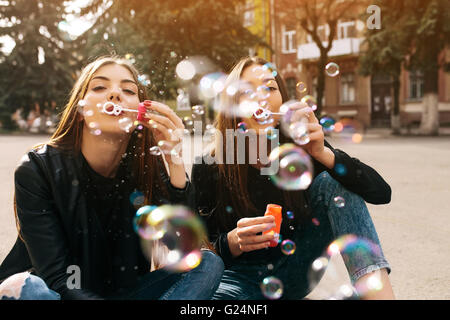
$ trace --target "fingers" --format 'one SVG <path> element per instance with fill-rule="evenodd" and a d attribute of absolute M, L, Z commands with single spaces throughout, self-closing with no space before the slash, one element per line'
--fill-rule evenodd
<path fill-rule="evenodd" d="M 270 241 L 267 242 L 260 243 L 256 244 L 240 245 L 239 246 L 240 250 L 244 252 L 246 252 L 263 249 L 266 248 L 270 245 Z"/>
<path fill-rule="evenodd" d="M 157 111 L 159 113 L 163 116 L 165 116 L 174 124 L 176 128 L 184 128 L 183 122 L 182 121 L 171 108 L 164 104 L 156 101 L 151 101 L 151 103 L 145 103 L 148 101 L 144 101 L 145 104 L 148 109 L 151 110 Z"/>
<path fill-rule="evenodd" d="M 147 114 L 146 117 L 150 119 L 150 121 L 152 121 L 159 124 L 164 126 L 168 129 L 175 130 L 176 128 L 175 124 L 168 118 L 160 115 L 152 114 Z M 148 123 L 152 124 L 150 122 Z"/>
<path fill-rule="evenodd" d="M 238 229 L 237 233 L 239 237 L 249 237 L 258 233 L 263 232 L 275 227 L 275 223 L 265 223 L 261 224 L 245 227 L 238 228 Z"/>
<path fill-rule="evenodd" d="M 275 219 L 273 216 L 269 215 L 267 216 L 263 216 L 251 218 L 244 218 L 240 219 L 237 223 L 237 227 L 239 228 L 254 225 L 266 223 L 272 223 L 276 220 Z"/>
<path fill-rule="evenodd" d="M 149 123 L 151 125 L 152 129 L 152 130 L 156 130 L 160 132 L 164 138 L 161 140 L 170 141 L 174 140 L 173 137 L 172 131 L 160 123 L 151 120 Z M 156 140 L 160 140 L 162 139 L 158 139 Z"/>
<path fill-rule="evenodd" d="M 145 100 L 144 105 L 146 109 L 158 112 L 158 114 L 154 113 L 147 113 L 145 117 L 147 121 L 143 121 L 143 124 L 159 131 L 165 140 L 172 141 L 176 141 L 181 139 L 180 133 L 184 129 L 184 125 L 182 121 L 171 108 L 166 105 L 156 101 Z"/>
<path fill-rule="evenodd" d="M 263 217 L 247 218 L 243 218 L 238 221 L 238 226 L 236 231 L 237 241 L 240 250 L 246 252 L 266 248 L 270 245 L 270 241 L 273 241 L 275 237 L 274 233 L 262 234 L 263 232 L 275 227 L 275 220 L 273 216 L 261 216 Z"/>
<path fill-rule="evenodd" d="M 304 121 L 310 123 L 319 123 L 319 122 L 313 111 L 310 107 L 307 106 L 300 109 L 296 110 L 293 116 L 292 117 L 291 122 L 302 121 Z"/>

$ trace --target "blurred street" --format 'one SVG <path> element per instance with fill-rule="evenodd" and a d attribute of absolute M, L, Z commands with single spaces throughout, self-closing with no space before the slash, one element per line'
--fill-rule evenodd
<path fill-rule="evenodd" d="M 392 268 L 390 278 L 397 299 L 450 299 L 450 255 L 448 254 L 450 246 L 449 228 L 450 218 L 450 136 L 432 137 L 395 137 L 386 132 L 369 130 L 361 143 L 356 144 L 331 138 L 326 139 L 336 148 L 340 148 L 352 156 L 373 167 L 381 174 L 390 185 L 393 191 L 391 204 L 381 206 L 368 205 L 382 244 L 384 253 Z M 0 262 L 4 259 L 17 237 L 13 211 L 13 180 L 14 168 L 23 154 L 34 144 L 46 141 L 47 135 L 0 135 L 0 143 L 3 157 L 0 163 L 0 203 L 4 203 L 0 209 L 0 218 L 2 230 L 0 234 Z"/>

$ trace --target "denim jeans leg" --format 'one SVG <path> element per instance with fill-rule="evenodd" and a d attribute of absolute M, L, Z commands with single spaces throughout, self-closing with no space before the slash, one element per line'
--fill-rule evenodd
<path fill-rule="evenodd" d="M 241 263 L 233 266 L 231 268 L 224 271 L 220 284 L 213 296 L 211 300 L 262 300 L 264 297 L 261 291 L 260 285 L 265 273 L 267 272 L 267 266 L 262 264 L 256 265 Z"/>
<path fill-rule="evenodd" d="M 8 295 L 2 295 L 1 300 L 60 300 L 60 294 L 48 288 L 45 282 L 39 277 L 28 273 L 26 277 L 23 285 L 20 291 L 20 295 L 18 299 L 15 298 Z M 17 274 L 10 277 L 19 276 L 23 278 L 24 274 Z M 10 289 L 15 291 L 19 288 L 12 288 Z M 6 278 L 5 282 L 8 280 Z"/>
<path fill-rule="evenodd" d="M 336 243 L 341 246 L 341 254 L 353 283 L 362 276 L 373 271 L 385 268 L 390 272 L 390 267 L 383 254 L 380 242 L 374 225 L 364 200 L 359 196 L 347 190 L 338 182 L 330 176 L 328 172 L 323 172 L 315 178 L 308 192 L 313 211 L 321 219 L 328 219 L 331 225 L 334 239 L 342 239 Z M 335 202 L 336 197 L 342 197 L 340 205 Z"/>
<path fill-rule="evenodd" d="M 178 281 L 165 292 L 160 298 L 160 300 L 210 300 L 218 287 L 224 270 L 224 264 L 221 258 L 211 251 L 207 250 L 202 250 L 202 260 L 199 266 L 188 272 L 184 273 L 179 281 Z"/>

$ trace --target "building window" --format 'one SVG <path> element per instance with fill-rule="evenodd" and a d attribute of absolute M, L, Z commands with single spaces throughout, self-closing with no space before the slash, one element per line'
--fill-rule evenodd
<path fill-rule="evenodd" d="M 243 25 L 244 27 L 248 27 L 253 25 L 255 21 L 255 11 L 254 4 L 252 0 L 247 0 L 245 4 L 244 10 L 243 21 Z"/>
<path fill-rule="evenodd" d="M 296 31 L 294 30 L 286 30 L 286 26 L 282 25 L 282 53 L 294 53 L 297 51 L 296 48 Z"/>
<path fill-rule="evenodd" d="M 348 73 L 346 74 L 342 74 L 340 80 L 340 87 L 341 91 L 340 96 L 340 102 L 345 104 L 355 102 L 355 92 L 356 94 L 355 85 L 355 77 L 353 73 Z"/>
<path fill-rule="evenodd" d="M 416 70 L 412 70 L 409 74 L 409 99 L 420 99 L 423 97 L 424 87 L 423 73 L 420 71 Z"/>
<path fill-rule="evenodd" d="M 354 21 L 351 21 L 347 22 L 339 22 L 338 25 L 338 30 L 337 39 L 355 38 L 356 36 L 356 28 L 355 23 Z"/>
<path fill-rule="evenodd" d="M 286 85 L 288 93 L 289 99 L 295 99 L 296 97 L 296 79 L 292 77 L 286 79 Z"/>

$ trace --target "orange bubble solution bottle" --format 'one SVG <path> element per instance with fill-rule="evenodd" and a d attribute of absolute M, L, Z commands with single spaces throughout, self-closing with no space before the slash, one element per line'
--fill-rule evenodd
<path fill-rule="evenodd" d="M 278 205 L 274 204 L 268 204 L 266 209 L 265 216 L 270 215 L 274 216 L 275 220 L 275 227 L 263 232 L 263 234 L 273 233 L 275 235 L 275 239 L 271 241 L 270 242 L 269 246 L 272 247 L 276 247 L 278 244 L 278 242 L 282 220 L 282 207 Z"/>

